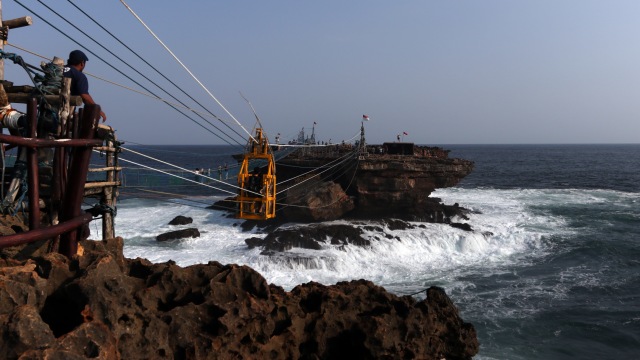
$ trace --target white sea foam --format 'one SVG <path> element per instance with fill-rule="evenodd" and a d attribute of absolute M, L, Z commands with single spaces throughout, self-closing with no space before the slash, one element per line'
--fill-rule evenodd
<path fill-rule="evenodd" d="M 183 266 L 215 260 L 224 263 L 236 263 L 250 266 L 258 271 L 269 281 L 289 289 L 300 283 L 314 281 L 329 284 L 344 280 L 365 278 L 399 293 L 408 293 L 433 284 L 447 285 L 463 292 L 474 284 L 458 279 L 468 274 L 483 274 L 500 273 L 507 266 L 532 260 L 547 254 L 550 249 L 549 238 L 570 233 L 564 219 L 547 211 L 550 204 L 594 204 L 608 200 L 610 194 L 592 191 L 542 190 L 511 190 L 451 188 L 437 191 L 434 195 L 448 204 L 456 202 L 474 211 L 468 221 L 475 231 L 467 232 L 444 224 L 414 223 L 416 228 L 408 230 L 384 230 L 384 234 L 366 229 L 363 236 L 372 240 L 370 247 L 350 246 L 340 247 L 325 245 L 322 250 L 293 249 L 279 256 L 262 256 L 259 249 L 249 249 L 243 240 L 251 236 L 263 237 L 263 234 L 241 232 L 238 220 L 229 218 L 223 213 L 184 202 L 180 204 L 135 199 L 122 201 L 119 206 L 116 226 L 117 234 L 125 239 L 125 255 L 130 258 L 143 257 L 155 262 L 174 261 Z M 197 227 L 202 237 L 180 241 L 161 243 L 155 242 L 155 236 L 177 228 L 166 224 L 177 215 L 193 217 L 193 224 L 182 227 Z M 96 239 L 101 235 L 97 226 L 92 226 Z M 216 199 L 198 199 L 211 203 Z M 535 284 L 531 284 L 530 290 L 535 291 Z"/>

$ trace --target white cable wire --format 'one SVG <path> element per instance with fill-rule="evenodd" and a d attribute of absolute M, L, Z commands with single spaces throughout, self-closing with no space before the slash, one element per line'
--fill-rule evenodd
<path fill-rule="evenodd" d="M 119 160 L 120 160 L 151 170 L 165 174 L 171 176 L 187 181 L 191 182 L 207 187 L 227 193 L 235 195 L 235 193 L 230 191 L 221 189 L 216 187 L 183 177 L 163 171 L 164 170 L 155 169 L 149 166 L 148 166 L 128 160 L 125 159 L 120 157 Z"/>
<path fill-rule="evenodd" d="M 240 189 L 240 187 L 233 185 L 221 180 L 217 179 L 201 174 L 196 174 L 194 171 L 186 169 L 176 165 L 167 162 L 133 150 L 129 149 L 130 148 L 121 147 L 121 149 L 125 150 L 134 154 L 150 159 L 161 163 L 178 169 L 184 171 L 191 173 L 195 175 L 199 175 L 210 180 L 212 180 L 237 189 Z"/>
<path fill-rule="evenodd" d="M 150 33 L 172 56 L 189 74 L 207 93 L 245 132 L 254 142 L 256 141 L 253 137 L 244 127 L 223 105 L 200 81 L 184 64 L 161 40 L 146 24 L 123 0 L 119 0 L 131 13 Z"/>
<path fill-rule="evenodd" d="M 311 170 L 283 181 L 279 183 L 279 185 L 292 181 L 300 177 L 306 176 L 307 174 L 312 173 L 318 169 L 327 167 L 332 168 L 344 162 L 344 160 L 355 153 L 357 150 L 347 153 L 340 157 L 335 159 L 328 163 L 321 166 L 316 167 Z M 330 165 L 334 163 L 335 162 L 339 162 L 339 163 L 333 166 Z M 283 166 L 295 167 L 296 166 L 286 165 L 280 165 Z M 308 168 L 310 167 L 305 167 Z"/>
<path fill-rule="evenodd" d="M 322 171 L 296 184 L 277 192 L 276 195 L 280 194 L 290 189 L 298 186 L 312 179 L 317 177 L 326 172 L 344 163 L 348 160 L 349 160 L 349 155 L 353 155 L 356 151 L 348 153 L 345 157 L 344 155 L 343 160 L 333 166 L 329 167 Z M 298 177 L 302 176 L 305 174 L 297 176 Z M 314 170 L 313 170 L 309 172 L 316 171 Z"/>
<path fill-rule="evenodd" d="M 346 197 L 346 193 L 351 186 L 356 176 L 360 161 L 358 158 L 358 163 L 356 166 L 356 171 L 354 171 L 353 175 L 349 183 L 344 191 Z M 303 205 L 298 205 L 283 203 L 275 203 L 284 207 L 288 207 L 307 208 L 312 209 L 312 207 Z M 344 198 L 339 198 L 339 199 L 329 204 L 313 207 L 313 209 L 325 208 L 329 206 L 331 206 L 339 202 L 343 201 Z"/>
<path fill-rule="evenodd" d="M 138 90 L 132 88 L 125 85 L 120 84 L 97 75 L 87 71 L 83 71 L 84 74 L 91 77 L 102 81 L 107 83 L 141 95 L 164 103 L 171 106 L 189 111 L 200 116 L 212 118 L 217 120 L 224 121 L 224 120 L 215 115 L 202 111 L 180 104 L 172 102 L 160 97 Z M 13 47 L 22 51 L 28 53 L 45 60 L 52 61 L 52 59 L 28 50 L 12 43 L 8 43 L 5 45 Z"/>

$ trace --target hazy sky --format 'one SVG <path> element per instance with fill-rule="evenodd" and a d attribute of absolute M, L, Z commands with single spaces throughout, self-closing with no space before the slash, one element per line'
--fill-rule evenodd
<path fill-rule="evenodd" d="M 335 142 L 357 135 L 363 113 L 372 119 L 365 124 L 368 143 L 394 141 L 397 134 L 408 133 L 404 140 L 422 144 L 489 143 L 640 143 L 640 1 L 539 0 L 531 1 L 380 1 L 376 0 L 272 1 L 207 1 L 129 0 L 125 1 L 248 131 L 256 121 L 240 92 L 250 100 L 272 141 L 278 132 L 286 142 L 304 128 L 309 131 L 315 120 L 317 139 Z M 161 102 L 90 77 L 90 93 L 103 108 L 121 140 L 146 144 L 225 144 L 219 137 L 245 143 L 246 134 L 159 44 L 118 0 L 82 1 L 42 1 L 172 95 L 199 112 L 205 111 L 71 5 L 77 5 L 225 123 L 208 116 L 204 118 L 229 135 L 225 136 L 194 114 L 189 115 L 203 127 Z M 5 20 L 31 14 L 35 23 L 31 27 L 12 30 L 8 42 L 48 57 L 57 56 L 66 59 L 69 51 L 81 47 L 38 18 L 36 13 L 86 47 L 89 60 L 86 71 L 143 92 L 150 91 L 172 103 L 178 102 L 34 0 L 3 0 L 2 9 Z M 5 77 L 21 85 L 30 83 L 22 68 L 6 61 Z M 28 63 L 38 64 L 42 59 L 7 45 L 4 50 L 21 54 Z M 146 91 L 113 69 L 98 56 L 144 86 Z"/>

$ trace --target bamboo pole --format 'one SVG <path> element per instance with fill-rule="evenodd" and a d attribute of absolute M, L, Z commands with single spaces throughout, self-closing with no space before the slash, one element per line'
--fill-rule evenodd
<path fill-rule="evenodd" d="M 114 187 L 120 185 L 115 181 L 115 170 L 107 171 L 107 186 L 105 186 L 101 202 L 104 207 L 112 210 L 115 206 Z M 103 213 L 102 229 L 103 233 L 103 239 L 109 239 L 115 237 L 115 234 L 113 220 L 113 215 L 109 210 Z M 113 168 L 115 167 L 115 162 L 114 157 L 116 156 L 116 152 L 108 152 L 106 160 L 106 166 Z M 113 147 L 113 141 L 107 141 L 107 147 Z"/>
<path fill-rule="evenodd" d="M 107 181 L 105 182 L 86 182 L 84 188 L 87 189 L 105 187 L 119 186 L 121 182 L 117 181 Z"/>
<path fill-rule="evenodd" d="M 109 146 L 97 146 L 99 147 L 94 147 L 94 150 L 108 152 L 115 152 L 119 151 L 119 149 Z"/>
<path fill-rule="evenodd" d="M 24 17 L 2 21 L 2 26 L 6 26 L 10 29 L 13 29 L 32 25 L 33 21 L 31 17 L 29 16 L 24 16 Z"/>
<path fill-rule="evenodd" d="M 121 171 L 122 169 L 122 167 L 115 167 L 114 166 L 110 167 L 96 168 L 91 168 L 90 167 L 89 172 L 98 172 L 114 170 L 115 171 Z"/>

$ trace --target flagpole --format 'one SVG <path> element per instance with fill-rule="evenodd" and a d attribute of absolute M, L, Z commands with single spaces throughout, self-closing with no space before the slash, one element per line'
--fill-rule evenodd
<path fill-rule="evenodd" d="M 364 156 L 367 156 L 366 144 L 365 135 L 364 121 L 368 118 L 365 114 L 363 117 L 361 121 L 361 131 L 359 155 L 359 159 L 364 159 Z"/>

